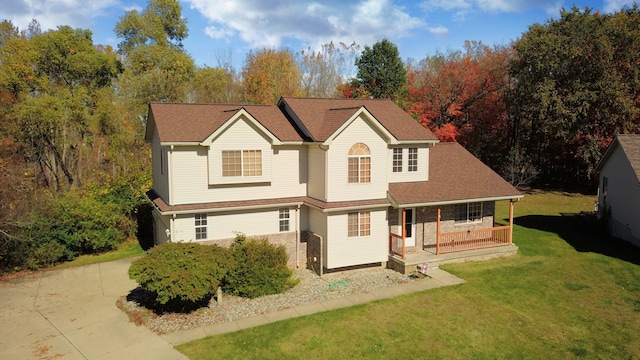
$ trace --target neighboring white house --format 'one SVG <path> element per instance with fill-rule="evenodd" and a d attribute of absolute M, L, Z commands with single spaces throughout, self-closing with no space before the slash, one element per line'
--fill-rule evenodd
<path fill-rule="evenodd" d="M 640 135 L 617 135 L 604 154 L 597 166 L 596 170 L 599 174 L 598 203 L 598 216 L 606 222 L 611 235 L 640 246 Z"/>
<path fill-rule="evenodd" d="M 481 235 L 472 235 L 471 231 L 494 228 L 494 202 L 498 200 L 516 200 L 522 197 L 520 193 L 458 144 L 438 144 L 436 137 L 388 99 L 318 99 L 285 97 L 276 105 L 243 105 L 150 103 L 146 139 L 152 145 L 153 187 L 147 194 L 154 205 L 154 231 L 156 244 L 168 241 L 192 241 L 230 245 L 238 232 L 250 237 L 265 237 L 288 248 L 291 267 L 304 266 L 319 271 L 367 265 L 384 265 L 393 251 L 393 238 L 401 240 L 403 254 L 406 249 L 440 251 L 440 239 L 445 230 L 459 232 L 475 242 Z M 448 247 L 460 245 L 459 239 L 451 238 Z"/>

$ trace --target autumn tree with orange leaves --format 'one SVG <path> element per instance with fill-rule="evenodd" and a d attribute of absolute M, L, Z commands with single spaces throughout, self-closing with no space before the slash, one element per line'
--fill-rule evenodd
<path fill-rule="evenodd" d="M 407 101 L 403 106 L 420 122 L 435 133 L 441 141 L 458 141 L 483 160 L 490 163 L 498 163 L 497 154 L 504 154 L 508 147 L 508 125 L 506 109 L 503 100 L 508 84 L 508 73 L 507 62 L 511 55 L 511 49 L 503 46 L 490 47 L 478 42 L 466 41 L 465 52 L 457 51 L 446 54 L 436 54 L 408 67 L 408 92 Z"/>
<path fill-rule="evenodd" d="M 301 74 L 294 56 L 289 50 L 277 50 L 265 48 L 254 52 L 250 51 L 248 54 L 242 72 L 242 77 L 244 82 L 245 94 L 245 100 L 250 103 L 257 104 L 275 104 L 281 96 L 295 96 L 299 94 L 301 86 Z"/>

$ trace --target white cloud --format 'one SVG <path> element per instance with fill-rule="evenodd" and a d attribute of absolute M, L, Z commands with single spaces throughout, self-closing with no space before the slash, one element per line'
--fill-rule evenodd
<path fill-rule="evenodd" d="M 211 23 L 206 33 L 211 37 L 217 39 L 235 34 L 251 48 L 278 47 L 292 40 L 300 41 L 303 45 L 315 48 L 331 41 L 349 43 L 355 42 L 361 45 L 370 45 L 383 38 L 395 39 L 410 36 L 414 30 L 427 28 L 423 20 L 410 14 L 403 8 L 394 4 L 392 0 L 368 0 L 348 1 L 340 0 L 318 1 L 241 0 L 212 2 L 208 0 L 184 0 L 189 6 L 202 14 Z"/>
<path fill-rule="evenodd" d="M 551 14 L 557 14 L 562 6 L 562 0 L 424 0 L 421 4 L 421 8 L 427 11 L 433 11 L 442 10 L 454 13 L 454 18 L 458 20 L 463 20 L 468 14 L 481 12 L 496 13 L 507 13 L 522 12 L 537 8 L 541 8 Z"/>
<path fill-rule="evenodd" d="M 220 28 L 213 26 L 207 26 L 204 31 L 206 35 L 214 39 L 222 39 L 233 36 L 235 32 L 230 29 L 226 28 Z"/>
<path fill-rule="evenodd" d="M 619 11 L 625 6 L 630 7 L 633 5 L 634 1 L 632 0 L 604 0 L 604 11 L 608 13 Z"/>
<path fill-rule="evenodd" d="M 437 35 L 445 35 L 449 33 L 449 29 L 443 26 L 438 26 L 436 27 L 429 27 L 428 30 L 431 33 Z"/>
<path fill-rule="evenodd" d="M 40 24 L 43 31 L 50 29 L 55 29 L 60 25 L 68 25 L 72 27 L 87 28 L 91 26 L 95 17 L 105 15 L 105 12 L 121 5 L 119 0 L 103 0 L 97 1 L 75 0 L 15 0 L 4 3 L 0 12 L 0 17 L 11 20 L 13 24 L 21 29 L 26 29 L 32 19 L 36 19 Z"/>

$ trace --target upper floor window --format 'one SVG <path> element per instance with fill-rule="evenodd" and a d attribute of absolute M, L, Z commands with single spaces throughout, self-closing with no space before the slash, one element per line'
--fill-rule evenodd
<path fill-rule="evenodd" d="M 392 171 L 395 172 L 402 172 L 402 152 L 403 152 L 402 148 L 393 148 L 393 166 Z"/>
<path fill-rule="evenodd" d="M 409 148 L 408 151 L 408 171 L 410 172 L 414 172 L 418 171 L 418 149 L 416 148 Z"/>
<path fill-rule="evenodd" d="M 254 176 L 262 176 L 262 154 L 261 150 L 222 150 L 222 176 L 225 177 Z"/>
<path fill-rule="evenodd" d="M 207 214 L 195 214 L 195 230 L 196 240 L 202 240 L 207 239 Z"/>
<path fill-rule="evenodd" d="M 348 183 L 371 183 L 371 160 L 369 147 L 362 143 L 358 143 L 353 145 L 349 151 L 348 158 Z"/>
<path fill-rule="evenodd" d="M 481 222 L 482 220 L 482 202 L 475 202 L 471 203 L 459 204 L 455 205 L 455 223 L 458 224 L 468 223 Z"/>
<path fill-rule="evenodd" d="M 369 236 L 371 232 L 370 228 L 371 224 L 369 211 L 362 211 L 360 212 L 354 212 L 348 213 L 348 237 Z"/>
<path fill-rule="evenodd" d="M 285 232 L 290 231 L 290 209 L 288 208 L 280 208 L 279 211 L 279 231 L 281 232 Z"/>

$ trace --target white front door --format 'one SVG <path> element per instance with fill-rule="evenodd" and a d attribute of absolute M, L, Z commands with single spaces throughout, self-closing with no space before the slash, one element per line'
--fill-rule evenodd
<path fill-rule="evenodd" d="M 402 222 L 403 217 L 402 215 L 403 209 L 399 209 L 399 219 L 398 223 L 404 226 L 405 234 L 405 247 L 415 247 L 415 208 L 404 208 L 405 214 L 405 218 L 404 225 Z"/>

